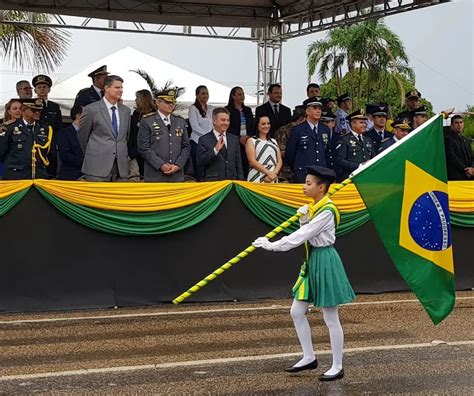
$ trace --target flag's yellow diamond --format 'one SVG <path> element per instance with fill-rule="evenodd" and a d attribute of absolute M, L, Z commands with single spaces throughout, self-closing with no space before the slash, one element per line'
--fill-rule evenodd
<path fill-rule="evenodd" d="M 442 182 L 409 161 L 405 161 L 405 177 L 400 229 L 400 246 L 430 261 L 434 264 L 454 274 L 450 221 L 449 216 L 449 204 L 447 183 Z"/>

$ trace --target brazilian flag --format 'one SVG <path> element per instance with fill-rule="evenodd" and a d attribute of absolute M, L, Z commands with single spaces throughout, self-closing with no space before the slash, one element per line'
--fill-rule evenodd
<path fill-rule="evenodd" d="M 351 177 L 367 207 L 371 218 L 393 262 L 408 285 L 412 289 L 434 323 L 438 324 L 452 311 L 455 301 L 455 285 L 450 217 L 442 117 L 437 115 L 372 160 L 355 171 Z"/>

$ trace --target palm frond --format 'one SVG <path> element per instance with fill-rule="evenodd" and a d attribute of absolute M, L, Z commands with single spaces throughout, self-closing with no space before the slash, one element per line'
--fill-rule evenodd
<path fill-rule="evenodd" d="M 36 71 L 47 72 L 53 71 L 65 59 L 70 42 L 70 33 L 60 28 L 52 28 L 39 25 L 26 25 L 0 24 L 0 52 L 4 58 L 9 60 L 13 66 L 22 70 L 26 68 L 30 68 Z M 33 14 L 30 18 L 30 13 L 17 11 L 2 11 L 3 21 L 22 22 L 46 23 L 50 20 L 49 16 L 45 14 Z"/>
<path fill-rule="evenodd" d="M 130 71 L 136 73 L 146 81 L 152 94 L 154 98 L 156 98 L 160 90 L 158 89 L 154 80 L 145 70 L 139 69 L 130 70 Z"/>

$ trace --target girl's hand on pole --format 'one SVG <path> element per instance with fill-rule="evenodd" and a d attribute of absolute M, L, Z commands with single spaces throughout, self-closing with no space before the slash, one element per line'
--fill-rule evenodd
<path fill-rule="evenodd" d="M 264 237 L 258 237 L 252 244 L 253 246 L 257 248 L 262 248 L 266 250 L 272 250 L 271 247 L 271 242 L 269 242 L 268 238 Z"/>

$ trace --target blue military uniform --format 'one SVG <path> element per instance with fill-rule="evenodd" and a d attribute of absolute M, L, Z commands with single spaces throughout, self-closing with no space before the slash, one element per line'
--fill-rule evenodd
<path fill-rule="evenodd" d="M 347 118 L 349 114 L 344 110 L 340 108 L 335 112 L 336 118 L 336 122 L 335 131 L 340 134 L 344 134 L 344 133 L 349 131 L 350 127 Z M 352 99 L 348 93 L 341 95 L 336 99 L 339 107 L 344 102 Z"/>
<path fill-rule="evenodd" d="M 393 136 L 390 137 L 385 139 L 384 139 L 381 141 L 377 151 L 379 153 L 383 152 L 385 150 L 397 142 L 396 138 Z"/>
<path fill-rule="evenodd" d="M 327 152 L 326 158 L 327 166 L 335 171 L 335 148 L 337 143 L 341 136 L 339 133 L 335 132 L 335 128 L 331 128 L 330 129 L 328 125 L 329 133 L 329 140 L 327 145 L 326 154 Z M 336 115 L 329 110 L 323 111 L 321 120 L 324 124 L 329 121 L 335 121 Z"/>
<path fill-rule="evenodd" d="M 101 100 L 101 97 L 97 92 L 93 86 L 90 87 L 86 88 L 80 90 L 76 96 L 75 101 L 73 107 L 83 107 L 91 103 Z"/>
<path fill-rule="evenodd" d="M 391 137 L 393 135 L 384 129 L 380 131 L 376 129 L 373 125 L 370 129 L 365 132 L 364 136 L 372 139 L 374 146 L 375 152 L 377 153 L 379 148 L 382 141 Z M 388 109 L 386 106 L 377 104 L 366 104 L 366 112 L 374 116 L 381 116 L 385 117 L 385 121 L 386 123 L 386 118 L 388 114 Z"/>
<path fill-rule="evenodd" d="M 315 165 L 326 167 L 326 151 L 329 141 L 330 135 L 330 131 L 328 127 L 322 123 L 318 123 L 315 129 L 307 122 L 303 122 L 293 128 L 289 136 L 286 147 L 285 157 L 294 174 L 293 181 L 297 183 L 303 183 L 307 173 L 306 166 Z"/>
<path fill-rule="evenodd" d="M 48 131 L 47 127 L 37 122 L 30 128 L 25 124 L 22 118 L 18 120 L 5 123 L 0 132 L 0 160 L 4 160 L 4 170 L 3 179 L 7 180 L 32 179 L 32 150 L 34 143 L 44 147 L 48 142 Z M 45 161 L 47 154 L 47 150 L 37 147 L 36 161 L 35 178 L 48 178 L 48 174 L 46 168 L 47 164 L 47 160 Z M 41 150 L 41 155 L 37 152 Z"/>
<path fill-rule="evenodd" d="M 82 107 L 86 106 L 91 103 L 98 101 L 102 99 L 103 94 L 99 94 L 93 84 L 92 86 L 80 90 L 76 96 L 75 101 L 73 107 Z M 107 70 L 107 66 L 103 65 L 97 69 L 87 75 L 93 79 L 97 76 L 107 74 L 111 74 Z"/>

